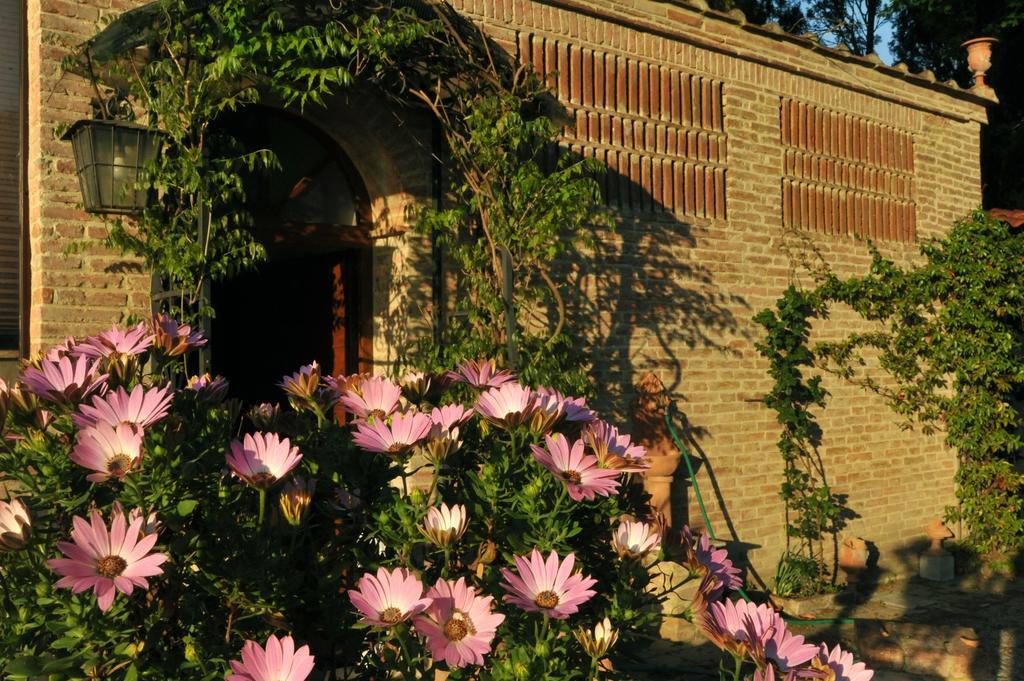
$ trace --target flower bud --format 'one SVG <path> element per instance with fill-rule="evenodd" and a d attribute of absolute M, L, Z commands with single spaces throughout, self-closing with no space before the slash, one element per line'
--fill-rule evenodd
<path fill-rule="evenodd" d="M 286 483 L 281 493 L 279 501 L 282 514 L 288 524 L 294 527 L 298 527 L 302 525 L 308 515 L 309 508 L 315 493 L 316 481 L 312 479 L 307 480 L 301 476 L 296 475 Z"/>
<path fill-rule="evenodd" d="M 8 502 L 0 501 L 0 551 L 16 551 L 22 549 L 27 543 L 31 535 L 31 521 L 27 509 L 18 499 L 13 499 Z"/>
<path fill-rule="evenodd" d="M 141 370 L 140 358 L 136 355 L 113 352 L 105 360 L 104 372 L 108 374 L 108 384 L 112 387 L 130 387 Z"/>
<path fill-rule="evenodd" d="M 577 628 L 573 633 L 576 638 L 588 655 L 594 659 L 600 659 L 605 657 L 610 648 L 616 643 L 618 635 L 616 630 L 612 628 L 610 621 L 606 616 L 603 621 L 598 623 L 594 628 L 592 632 L 582 627 Z"/>
<path fill-rule="evenodd" d="M 446 548 L 452 546 L 464 533 L 468 524 L 468 514 L 465 506 L 458 504 L 450 507 L 442 503 L 440 507 L 431 507 L 428 511 L 420 530 L 426 539 L 439 548 Z"/>

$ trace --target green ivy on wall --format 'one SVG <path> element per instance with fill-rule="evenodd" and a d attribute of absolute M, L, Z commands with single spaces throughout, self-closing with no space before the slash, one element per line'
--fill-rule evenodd
<path fill-rule="evenodd" d="M 874 331 L 851 334 L 841 341 L 817 344 L 815 352 L 828 369 L 882 396 L 907 427 L 917 426 L 926 433 L 940 432 L 957 455 L 956 490 L 958 505 L 947 509 L 947 520 L 964 523 L 966 545 L 996 563 L 1008 561 L 1024 547 L 1024 524 L 1021 495 L 1024 478 L 1016 468 L 1022 445 L 1021 399 L 1024 395 L 1024 236 L 979 211 L 957 222 L 945 236 L 921 243 L 922 265 L 902 268 L 871 246 L 872 262 L 869 274 L 844 280 L 830 274 L 817 291 L 823 301 L 846 303 L 865 319 L 877 323 Z M 875 355 L 886 380 L 882 381 L 867 370 L 866 352 Z"/>
<path fill-rule="evenodd" d="M 772 309 L 763 309 L 753 319 L 765 329 L 765 336 L 754 345 L 759 353 L 769 361 L 769 374 L 774 381 L 771 391 L 762 399 L 765 405 L 776 412 L 782 430 L 777 445 L 783 460 L 783 479 L 780 492 L 786 511 L 786 551 L 777 570 L 775 590 L 781 595 L 804 594 L 819 589 L 826 568 L 824 551 L 825 541 L 831 537 L 834 543 L 838 524 L 841 520 L 843 509 L 841 502 L 828 485 L 824 465 L 817 451 L 820 429 L 812 412 L 813 407 L 825 408 L 827 392 L 821 385 L 821 376 L 804 377 L 804 372 L 814 366 L 815 357 L 808 345 L 812 320 L 822 309 L 814 294 L 789 286 Z"/>
<path fill-rule="evenodd" d="M 143 35 L 147 49 L 141 61 L 132 42 L 112 54 L 86 53 L 86 64 L 97 86 L 97 107 L 109 115 L 137 115 L 167 133 L 166 149 L 145 180 L 162 197 L 137 220 L 113 220 L 106 244 L 142 258 L 149 269 L 168 277 L 171 288 L 182 291 L 179 316 L 196 309 L 204 282 L 222 280 L 258 265 L 267 255 L 251 233 L 244 184 L 246 174 L 278 165 L 271 151 L 246 151 L 227 127 L 216 125 L 222 114 L 257 103 L 299 108 L 325 105 L 329 95 L 357 84 L 373 88 L 398 108 L 427 108 L 437 121 L 443 148 L 432 150 L 445 164 L 442 206 L 422 209 L 416 222 L 419 232 L 436 236 L 457 276 L 456 318 L 463 321 L 416 350 L 410 363 L 446 365 L 468 356 L 501 356 L 507 342 L 498 250 L 510 252 L 516 283 L 513 305 L 519 322 L 513 331 L 524 354 L 520 373 L 534 381 L 586 388 L 579 357 L 564 329 L 564 304 L 552 269 L 555 259 L 586 240 L 586 226 L 601 222 L 599 188 L 589 173 L 593 162 L 562 155 L 554 170 L 540 165 L 560 133 L 555 103 L 541 79 L 496 48 L 487 37 L 444 2 L 432 0 L 360 0 L 311 6 L 300 0 L 161 0 Z M 210 227 L 203 234 L 196 226 L 208 214 Z M 538 310 L 551 310 L 538 321 Z"/>

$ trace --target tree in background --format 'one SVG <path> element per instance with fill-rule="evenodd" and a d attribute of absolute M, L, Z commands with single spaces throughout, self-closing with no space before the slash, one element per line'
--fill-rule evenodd
<path fill-rule="evenodd" d="M 807 30 L 807 20 L 799 0 L 715 0 L 710 3 L 713 8 L 722 11 L 729 11 L 735 9 L 743 10 L 749 21 L 760 24 L 771 23 L 776 23 L 786 31 L 792 33 L 800 33 Z"/>
<path fill-rule="evenodd" d="M 891 11 L 891 3 L 887 0 L 813 0 L 805 4 L 809 29 L 827 44 L 833 45 L 844 44 L 853 52 L 860 55 L 866 55 L 875 51 L 880 41 L 880 30 L 888 22 Z"/>
<path fill-rule="evenodd" d="M 1001 102 L 989 109 L 989 124 L 982 131 L 982 163 L 984 186 L 984 206 L 989 207 L 1024 208 L 1024 177 L 1020 160 L 1024 154 L 1024 74 L 1014 66 L 1024 63 L 1024 0 L 891 0 L 894 32 L 891 47 L 895 58 L 908 64 L 912 70 L 931 69 L 939 80 L 955 79 L 964 87 L 972 84 L 961 43 L 974 37 L 989 36 L 1000 39 L 994 50 L 992 70 L 988 73 L 988 80 Z"/>

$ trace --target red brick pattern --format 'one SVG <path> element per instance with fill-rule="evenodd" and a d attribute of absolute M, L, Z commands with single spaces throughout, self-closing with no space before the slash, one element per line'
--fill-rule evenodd
<path fill-rule="evenodd" d="M 782 191 L 783 224 L 787 227 L 840 236 L 855 235 L 888 240 L 910 241 L 915 238 L 916 207 L 913 188 L 914 181 L 913 138 L 909 132 L 855 115 L 831 110 L 789 98 L 782 98 L 780 110 L 781 143 L 784 147 Z"/>
<path fill-rule="evenodd" d="M 564 148 L 580 156 L 597 158 L 609 168 L 599 180 L 608 205 L 627 212 L 665 211 L 709 218 L 726 218 L 726 135 L 723 122 L 722 82 L 680 70 L 530 33 L 517 33 L 518 58 L 548 79 L 548 84 L 564 104 L 574 124 L 567 126 L 562 139 Z"/>

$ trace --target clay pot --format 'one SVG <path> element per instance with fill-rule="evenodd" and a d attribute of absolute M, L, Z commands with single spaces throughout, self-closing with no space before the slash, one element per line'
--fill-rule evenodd
<path fill-rule="evenodd" d="M 838 554 L 838 567 L 846 574 L 848 584 L 854 584 L 867 567 L 869 556 L 869 550 L 866 542 L 858 537 L 849 537 L 842 542 Z"/>
<path fill-rule="evenodd" d="M 991 37 L 979 37 L 962 43 L 962 47 L 966 47 L 968 65 L 974 76 L 975 86 L 981 88 L 988 87 L 985 81 L 985 75 L 991 67 L 992 46 L 999 40 Z"/>
<path fill-rule="evenodd" d="M 925 527 L 925 532 L 932 543 L 927 551 L 928 555 L 945 555 L 946 553 L 942 545 L 943 541 L 953 538 L 954 534 L 942 519 L 937 519 Z"/>

